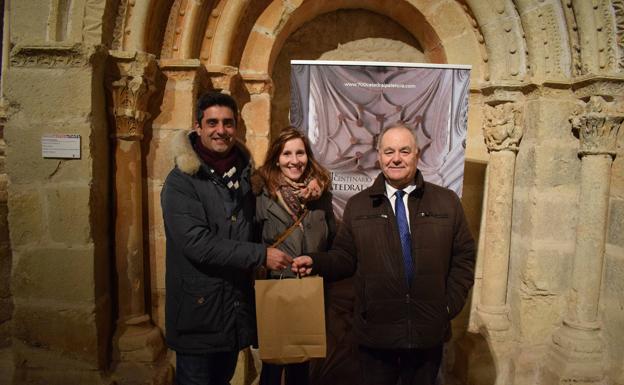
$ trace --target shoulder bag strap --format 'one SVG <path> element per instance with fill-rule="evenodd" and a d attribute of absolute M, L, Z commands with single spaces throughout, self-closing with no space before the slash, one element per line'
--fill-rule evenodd
<path fill-rule="evenodd" d="M 303 212 L 292 225 L 279 235 L 277 239 L 270 247 L 274 248 L 280 245 L 284 240 L 288 238 L 288 237 L 301 222 L 307 213 L 308 211 L 306 207 Z"/>

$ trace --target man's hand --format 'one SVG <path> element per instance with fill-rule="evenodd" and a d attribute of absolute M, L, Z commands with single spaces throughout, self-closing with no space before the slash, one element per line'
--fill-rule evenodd
<path fill-rule="evenodd" d="M 313 261 L 311 257 L 304 255 L 295 258 L 292 263 L 291 269 L 295 274 L 299 274 L 302 277 L 310 275 L 312 269 Z"/>
<path fill-rule="evenodd" d="M 267 247 L 266 267 L 271 270 L 282 270 L 288 267 L 288 265 L 292 263 L 293 259 L 287 254 L 277 248 Z"/>

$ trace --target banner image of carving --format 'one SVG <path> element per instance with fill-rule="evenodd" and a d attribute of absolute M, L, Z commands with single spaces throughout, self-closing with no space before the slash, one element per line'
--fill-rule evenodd
<path fill-rule="evenodd" d="M 378 173 L 376 146 L 378 136 L 385 127 L 400 121 L 415 128 L 421 152 L 418 166 L 426 180 L 451 189 L 461 196 L 462 189 L 466 141 L 468 94 L 471 67 L 466 65 L 446 65 L 370 62 L 310 61 L 292 60 L 291 65 L 291 106 L 290 115 L 291 125 L 306 131 L 318 161 L 332 173 L 332 190 L 336 215 L 341 217 L 346 202 L 350 196 L 368 187 Z"/>

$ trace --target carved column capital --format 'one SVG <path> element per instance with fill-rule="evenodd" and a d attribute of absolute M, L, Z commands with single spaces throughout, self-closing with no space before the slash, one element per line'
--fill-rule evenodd
<path fill-rule="evenodd" d="M 263 75 L 247 74 L 241 73 L 244 84 L 246 89 L 250 95 L 267 94 L 271 96 L 273 95 L 273 84 L 272 80 L 269 76 Z"/>
<path fill-rule="evenodd" d="M 489 152 L 507 150 L 517 152 L 523 133 L 523 129 L 521 121 L 522 115 L 522 107 L 517 103 L 508 102 L 493 106 L 485 105 L 484 110 L 485 119 L 483 129 L 485 142 Z"/>
<path fill-rule="evenodd" d="M 149 98 L 156 89 L 155 80 L 158 67 L 154 55 L 141 52 L 129 53 L 121 51 L 110 51 L 114 62 L 113 75 L 109 85 L 112 95 L 113 106 L 112 111 L 116 128 L 115 137 L 124 140 L 142 140 L 144 124 L 150 117 L 148 110 Z"/>
<path fill-rule="evenodd" d="M 206 69 L 212 88 L 212 89 L 228 93 L 232 92 L 234 81 L 239 75 L 238 68 L 230 66 L 217 64 L 206 64 Z"/>
<path fill-rule="evenodd" d="M 614 158 L 616 155 L 616 139 L 620 128 L 624 119 L 624 111 L 613 102 L 606 101 L 603 97 L 597 96 L 591 96 L 587 103 L 581 103 L 577 109 L 569 119 L 572 125 L 572 129 L 578 134 L 580 141 L 579 155 L 583 156 L 588 155 L 608 154 Z"/>

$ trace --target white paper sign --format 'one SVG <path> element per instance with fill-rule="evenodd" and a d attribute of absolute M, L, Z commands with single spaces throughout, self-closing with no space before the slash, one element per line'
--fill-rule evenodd
<path fill-rule="evenodd" d="M 81 155 L 80 152 L 80 147 L 81 137 L 77 134 L 54 134 L 50 135 L 43 135 L 41 140 L 42 144 L 42 158 L 60 158 L 79 159 Z"/>

